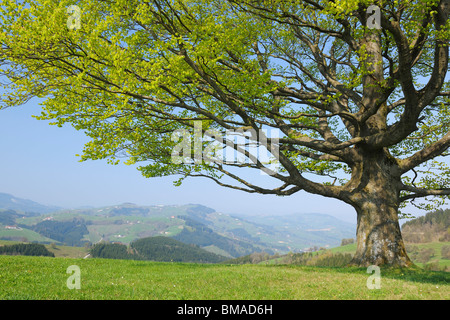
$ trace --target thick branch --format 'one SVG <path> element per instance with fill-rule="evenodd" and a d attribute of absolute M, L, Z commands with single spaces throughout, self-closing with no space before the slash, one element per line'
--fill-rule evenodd
<path fill-rule="evenodd" d="M 446 151 L 450 146 L 450 132 L 449 132 L 439 140 L 431 145 L 417 152 L 411 156 L 403 160 L 399 160 L 399 165 L 401 173 L 406 173 L 406 172 L 423 163 L 435 157 L 440 155 Z"/>
<path fill-rule="evenodd" d="M 417 198 L 429 196 L 449 196 L 450 194 L 450 188 L 436 189 L 427 189 L 419 188 L 411 186 L 403 185 L 402 189 L 409 192 L 413 192 L 410 194 L 400 197 L 400 201 L 404 201 Z"/>

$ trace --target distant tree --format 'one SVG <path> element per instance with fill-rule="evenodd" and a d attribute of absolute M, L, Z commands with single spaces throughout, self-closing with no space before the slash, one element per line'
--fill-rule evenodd
<path fill-rule="evenodd" d="M 195 245 L 184 243 L 169 237 L 158 236 L 156 237 L 151 237 L 143 238 L 133 241 L 130 245 L 130 249 L 134 252 L 137 259 L 142 259 L 146 260 L 159 261 L 188 262 L 217 263 L 226 260 L 226 258 L 222 256 L 209 252 Z"/>
<path fill-rule="evenodd" d="M 402 225 L 402 231 L 405 242 L 420 243 L 438 241 L 444 242 L 450 240 L 450 234 L 448 230 L 450 225 L 450 209 L 438 210 L 429 212 L 425 215 L 406 222 Z"/>
<path fill-rule="evenodd" d="M 355 241 L 355 239 L 351 238 L 344 238 L 343 240 L 342 238 L 341 245 L 341 246 L 345 246 L 345 245 L 354 243 Z"/>
<path fill-rule="evenodd" d="M 422 263 L 426 263 L 427 262 L 434 256 L 435 252 L 436 251 L 432 248 L 424 248 L 420 250 L 417 257 L 417 261 Z"/>
<path fill-rule="evenodd" d="M 447 269 L 444 267 L 440 267 L 439 263 L 438 261 L 434 261 L 429 263 L 428 263 L 424 265 L 424 270 L 433 271 L 444 271 Z"/>
<path fill-rule="evenodd" d="M 0 247 L 0 254 L 13 255 L 39 256 L 45 256 L 54 257 L 54 254 L 47 249 L 43 244 L 29 243 L 19 243 L 21 244 L 6 245 Z"/>
<path fill-rule="evenodd" d="M 122 244 L 112 243 L 101 242 L 92 246 L 90 250 L 90 254 L 95 258 L 116 259 L 127 259 L 134 258 L 129 255 L 128 251 L 127 246 Z M 138 259 L 137 255 L 135 258 Z"/>
<path fill-rule="evenodd" d="M 450 27 L 449 20 L 450 0 L 405 1 L 357 0 L 185 0 L 82 0 L 76 1 L 0 0 L 0 71 L 8 80 L 2 100 L 5 106 L 17 106 L 34 97 L 43 98 L 44 109 L 39 119 L 49 119 L 59 126 L 69 123 L 90 137 L 81 159 L 107 159 L 115 165 L 121 158 L 128 158 L 128 163 L 142 163 L 139 169 L 145 177 L 179 175 L 178 185 L 186 177 L 205 177 L 223 186 L 247 192 L 287 196 L 302 191 L 340 200 L 352 206 L 357 214 L 357 247 L 353 263 L 362 266 L 387 264 L 401 267 L 412 265 L 405 249 L 398 221 L 399 209 L 407 202 L 428 209 L 430 204 L 440 205 L 450 194 L 450 168 L 444 160 L 450 145 L 450 83 L 448 79 Z M 176 148 L 181 145 L 173 132 L 205 135 L 221 149 L 232 148 L 246 161 L 209 161 L 211 157 L 202 157 L 202 150 L 210 146 L 207 142 L 182 138 L 187 151 L 182 158 Z M 258 158 L 241 142 L 220 138 L 245 129 L 248 144 L 265 147 L 278 162 L 279 170 L 273 170 L 265 159 Z M 257 169 L 269 173 L 275 184 L 260 184 L 244 177 L 241 169 Z M 75 2 L 82 16 L 68 15 L 67 8 Z M 279 132 L 279 139 L 265 135 L 263 129 Z M 438 203 L 418 202 L 430 198 Z"/>
<path fill-rule="evenodd" d="M 443 259 L 450 259 L 450 245 L 444 245 L 443 247 L 442 245 L 441 251 L 441 255 Z"/>
<path fill-rule="evenodd" d="M 338 267 L 342 267 L 346 266 L 350 264 L 352 260 L 352 255 L 345 253 L 332 253 L 330 250 L 318 253 L 305 252 L 303 253 L 298 253 L 287 255 L 284 259 L 283 263 L 299 265 L 316 266 Z"/>
<path fill-rule="evenodd" d="M 337 267 L 342 267 L 347 265 L 351 262 L 352 258 L 352 255 L 347 253 L 337 253 L 325 252 L 325 253 L 317 255 L 310 263 L 312 265 L 316 266 Z"/>
<path fill-rule="evenodd" d="M 269 258 L 269 254 L 265 252 L 256 252 L 251 254 L 250 255 L 250 262 L 253 264 L 257 264 L 268 259 Z"/>
<path fill-rule="evenodd" d="M 45 236 L 71 246 L 83 246 L 85 242 L 83 239 L 84 235 L 89 233 L 89 232 L 83 219 L 74 219 L 70 221 L 43 221 L 36 224 L 31 227 L 31 229 Z"/>
<path fill-rule="evenodd" d="M 419 249 L 418 246 L 410 244 L 408 244 L 406 245 L 406 249 L 407 251 L 409 256 L 413 261 L 416 260 L 419 253 Z"/>

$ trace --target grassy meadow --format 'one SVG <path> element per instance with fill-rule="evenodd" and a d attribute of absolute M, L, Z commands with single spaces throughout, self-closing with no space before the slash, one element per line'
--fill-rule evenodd
<path fill-rule="evenodd" d="M 370 276 L 364 268 L 330 268 L 284 265 L 237 265 L 170 263 L 125 260 L 57 258 L 22 256 L 0 256 L 0 299 L 6 300 L 10 299 L 19 300 L 29 299 L 38 300 L 60 299 L 69 300 L 137 300 L 141 299 L 164 300 L 299 300 L 307 299 L 360 300 L 374 299 L 391 300 L 421 299 L 426 300 L 450 300 L 450 273 L 442 272 L 424 271 L 419 269 L 409 270 L 381 270 L 381 288 L 369 290 L 366 284 Z M 77 265 L 80 270 L 80 289 L 68 289 L 66 280 L 72 275 L 65 272 L 70 265 Z"/>

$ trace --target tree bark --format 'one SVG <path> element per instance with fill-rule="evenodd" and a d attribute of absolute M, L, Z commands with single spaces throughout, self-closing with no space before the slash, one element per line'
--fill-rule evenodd
<path fill-rule="evenodd" d="M 357 211 L 357 249 L 351 264 L 360 266 L 379 265 L 388 265 L 396 267 L 410 267 L 412 263 L 406 252 L 398 220 L 399 197 L 401 181 L 397 163 L 390 158 L 387 151 L 366 154 L 363 161 L 357 166 L 353 180 L 353 190 L 350 203 Z"/>
<path fill-rule="evenodd" d="M 357 211 L 357 249 L 351 264 L 360 266 L 379 265 L 388 265 L 396 267 L 410 267 L 412 264 L 406 252 L 398 220 L 398 209 L 388 205 L 386 200 L 380 198 L 365 202 Z"/>

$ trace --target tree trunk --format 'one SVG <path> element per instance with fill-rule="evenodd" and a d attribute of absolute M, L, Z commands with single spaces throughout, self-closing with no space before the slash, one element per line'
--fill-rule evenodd
<path fill-rule="evenodd" d="M 412 265 L 412 263 L 407 255 L 399 226 L 397 209 L 388 205 L 385 201 L 379 199 L 376 201 L 366 201 L 357 211 L 357 249 L 352 264 L 361 266 L 378 265 L 389 265 L 397 267 L 407 267 Z"/>
<path fill-rule="evenodd" d="M 413 265 L 407 255 L 402 237 L 398 219 L 399 193 L 401 182 L 396 170 L 396 163 L 391 162 L 387 152 L 382 152 L 365 157 L 365 158 L 354 172 L 354 187 L 351 198 L 351 202 L 357 213 L 357 249 L 351 264 L 360 266 L 379 265 L 388 265 L 398 267 L 407 267 Z"/>

